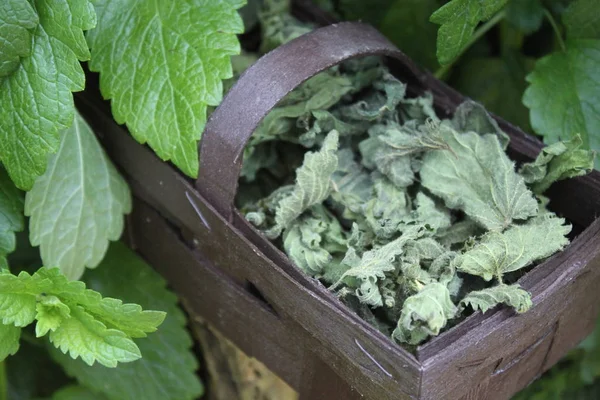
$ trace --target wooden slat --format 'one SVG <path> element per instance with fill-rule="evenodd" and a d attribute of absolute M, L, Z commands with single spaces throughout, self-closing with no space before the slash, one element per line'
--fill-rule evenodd
<path fill-rule="evenodd" d="M 529 381 L 552 365 L 579 341 L 592 331 L 600 306 L 597 290 L 600 280 L 600 219 L 592 224 L 567 250 L 557 255 L 547 262 L 556 266 L 551 274 L 533 283 L 525 276 L 520 283 L 532 292 L 534 307 L 526 313 L 518 315 L 511 310 L 503 308 L 491 313 L 488 318 L 473 318 L 481 323 L 477 325 L 469 324 L 470 329 L 458 335 L 450 331 L 432 341 L 427 349 L 420 351 L 424 368 L 422 392 L 422 399 L 460 398 L 465 395 L 473 382 L 482 382 L 491 378 L 490 385 L 503 388 L 501 399 L 506 399 L 526 385 Z M 539 353 L 544 346 L 543 356 Z"/>
<path fill-rule="evenodd" d="M 311 348 L 319 354 L 329 354 L 331 366 L 353 387 L 358 388 L 367 397 L 381 399 L 407 399 L 417 397 L 420 381 L 420 368 L 415 358 L 366 323 L 355 314 L 332 305 L 333 299 L 325 300 L 330 294 L 303 275 L 296 274 L 292 277 L 269 259 L 233 227 L 225 222 L 198 194 L 191 185 L 167 164 L 159 160 L 151 151 L 135 142 L 124 129 L 116 125 L 112 119 L 90 103 L 80 102 L 79 107 L 96 132 L 101 132 L 100 139 L 113 159 L 127 177 L 134 192 L 166 216 L 175 224 L 194 233 L 198 243 L 198 250 L 216 267 L 240 281 L 247 280 L 257 287 L 280 315 L 297 322 L 299 329 L 307 339 L 312 339 Z M 195 291 L 191 277 L 186 277 L 181 284 L 189 286 L 179 288 L 183 292 Z M 378 367 L 373 367 L 372 359 L 377 360 Z M 172 280 L 179 270 L 173 270 Z M 312 286 L 313 292 L 305 286 Z"/>

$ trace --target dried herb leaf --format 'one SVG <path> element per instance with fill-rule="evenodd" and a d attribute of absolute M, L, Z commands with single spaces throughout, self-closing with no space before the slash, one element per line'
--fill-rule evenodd
<path fill-rule="evenodd" d="M 489 232 L 481 238 L 480 242 L 461 256 L 461 262 L 457 269 L 462 272 L 479 276 L 488 281 L 495 277 L 500 283 L 505 273 L 518 270 L 533 263 L 533 262 L 547 257 L 564 248 L 568 243 L 567 235 L 571 229 L 571 225 L 565 225 L 565 220 L 550 214 L 545 214 L 527 222 L 523 225 L 516 225 L 503 232 Z"/>
<path fill-rule="evenodd" d="M 481 136 L 473 132 L 469 132 L 461 134 L 448 127 L 443 133 L 444 138 L 453 151 L 432 151 L 425 155 L 420 173 L 422 185 L 444 200 L 448 208 L 462 210 L 481 225 L 490 230 L 503 230 L 510 226 L 514 220 L 523 220 L 536 215 L 538 211 L 537 202 L 525 185 L 523 178 L 514 171 L 514 165 L 502 149 L 496 136 L 488 134 Z"/>
<path fill-rule="evenodd" d="M 530 309 L 532 305 L 531 296 L 528 292 L 522 289 L 518 284 L 510 285 L 502 284 L 478 291 L 473 291 L 466 295 L 461 301 L 462 305 L 470 306 L 475 310 L 481 310 L 483 313 L 499 304 L 505 304 L 513 308 L 519 313 L 523 313 Z"/>
<path fill-rule="evenodd" d="M 587 174 L 593 169 L 595 154 L 593 151 L 582 149 L 583 142 L 580 135 L 576 135 L 570 140 L 563 142 L 558 142 L 543 148 L 534 162 L 524 164 L 519 171 L 527 183 L 534 193 L 539 194 L 544 192 L 549 188 L 551 184 L 557 181 Z"/>
<path fill-rule="evenodd" d="M 456 306 L 452 303 L 448 289 L 445 285 L 435 282 L 423 287 L 418 293 L 407 298 L 402 309 L 401 315 L 396 328 L 392 334 L 393 338 L 400 342 L 415 345 L 420 343 L 430 336 L 439 334 L 440 330 L 447 324 L 447 321 L 455 316 L 458 310 Z"/>
<path fill-rule="evenodd" d="M 271 238 L 278 237 L 283 229 L 302 214 L 305 210 L 314 205 L 322 202 L 329 196 L 331 189 L 331 176 L 337 168 L 338 132 L 332 131 L 327 136 L 320 151 L 307 153 L 305 157 L 303 165 L 297 170 L 297 182 L 292 191 L 280 201 L 277 207 L 275 217 L 275 226 L 267 231 L 266 235 Z"/>

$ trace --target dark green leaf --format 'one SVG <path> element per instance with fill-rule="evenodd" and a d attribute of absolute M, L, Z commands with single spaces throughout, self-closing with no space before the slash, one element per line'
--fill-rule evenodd
<path fill-rule="evenodd" d="M 600 150 L 600 77 L 600 40 L 584 39 L 567 41 L 567 51 L 554 53 L 537 61 L 533 72 L 527 76 L 527 80 L 530 84 L 523 97 L 523 103 L 530 108 L 531 116 L 531 125 L 536 132 L 544 137 L 545 143 L 552 143 L 562 140 L 567 140 L 579 133 L 584 143 L 584 148 Z M 600 162 L 596 159 L 596 167 L 600 167 Z"/>
<path fill-rule="evenodd" d="M 438 0 L 396 0 L 385 14 L 379 28 L 387 37 L 395 43 L 398 48 L 418 63 L 427 68 L 432 69 L 436 68 L 438 65 L 436 57 L 436 26 L 428 20 L 430 15 L 438 8 L 439 4 Z M 373 2 L 358 1 L 359 4 L 369 4 Z"/>
<path fill-rule="evenodd" d="M 37 177 L 43 173 L 46 168 L 48 154 L 56 152 L 59 146 L 60 138 L 59 132 L 72 125 L 74 114 L 72 91 L 84 90 L 85 77 L 79 61 L 89 59 L 90 55 L 83 33 L 95 25 L 96 19 L 93 7 L 88 0 L 75 1 L 57 0 L 36 0 L 34 4 L 40 21 L 33 34 L 33 46 L 30 56 L 22 59 L 18 68 L 10 75 L 0 81 L 0 159 L 14 182 L 20 189 L 30 189 Z"/>
<path fill-rule="evenodd" d="M 544 7 L 541 0 L 509 0 L 506 9 L 506 18 L 514 27 L 526 34 L 532 33 L 538 30 L 541 26 L 544 16 Z"/>
<path fill-rule="evenodd" d="M 190 349 L 192 341 L 185 328 L 186 318 L 177 305 L 177 297 L 166 289 L 166 282 L 141 259 L 134 254 L 123 244 L 116 242 L 111 245 L 106 257 L 97 269 L 87 271 L 85 281 L 90 288 L 97 290 L 108 296 L 118 297 L 130 302 L 137 302 L 145 307 L 166 310 L 167 316 L 164 322 L 156 332 L 137 342 L 142 354 L 143 358 L 133 363 L 123 364 L 116 369 L 111 369 L 96 365 L 90 367 L 72 359 L 56 351 L 51 354 L 64 367 L 68 374 L 76 378 L 82 385 L 102 393 L 112 400 L 193 400 L 202 394 L 203 388 L 195 372 L 198 366 L 196 359 Z"/>
<path fill-rule="evenodd" d="M 15 250 L 16 244 L 15 232 L 20 231 L 24 229 L 24 220 L 23 211 L 24 203 L 22 193 L 16 188 L 6 172 L 0 164 L 0 269 L 8 267 L 6 256 L 10 253 Z"/>
<path fill-rule="evenodd" d="M 506 4 L 508 0 L 452 0 L 432 14 L 430 20 L 434 23 L 441 25 L 438 31 L 437 42 L 437 57 L 441 65 L 450 63 L 458 56 L 469 41 L 476 27 L 480 22 L 488 20 Z"/>
<path fill-rule="evenodd" d="M 597 0 L 576 0 L 567 8 L 562 17 L 567 33 L 567 37 L 570 39 L 600 39 L 600 16 L 599 7 L 600 5 Z"/>
<path fill-rule="evenodd" d="M 471 58 L 464 61 L 452 76 L 452 84 L 464 94 L 480 102 L 490 111 L 527 131 L 531 129 L 529 123 L 529 110 L 523 105 L 521 100 L 526 86 L 525 76 L 528 62 L 519 58 L 510 56 L 501 58 Z"/>

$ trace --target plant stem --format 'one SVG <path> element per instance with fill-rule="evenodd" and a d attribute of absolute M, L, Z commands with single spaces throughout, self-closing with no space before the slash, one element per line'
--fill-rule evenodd
<path fill-rule="evenodd" d="M 452 62 L 442 66 L 434 73 L 434 76 L 439 79 L 443 79 L 459 58 L 476 42 L 484 35 L 493 27 L 504 18 L 506 14 L 504 9 L 496 14 L 489 20 L 484 24 L 477 28 L 469 40 Z"/>
<path fill-rule="evenodd" d="M 546 18 L 547 18 L 553 29 L 560 47 L 564 53 L 565 50 L 566 52 L 566 46 L 563 39 L 557 23 L 556 22 L 556 21 L 548 9 L 544 8 L 544 14 Z"/>

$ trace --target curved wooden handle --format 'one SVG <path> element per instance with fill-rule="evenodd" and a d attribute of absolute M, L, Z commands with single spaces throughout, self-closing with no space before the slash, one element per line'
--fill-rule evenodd
<path fill-rule="evenodd" d="M 424 88 L 423 77 L 416 65 L 373 27 L 361 23 L 347 22 L 332 25 L 319 29 L 295 39 L 263 56 L 242 75 L 207 122 L 200 144 L 200 157 L 199 176 L 196 182 L 196 187 L 200 194 L 204 196 L 223 217 L 230 221 L 233 213 L 234 201 L 243 159 L 243 151 L 250 137 L 261 121 L 279 101 L 300 84 L 323 70 L 352 58 L 373 55 L 389 56 L 398 62 L 389 66 L 396 69 L 405 82 Z"/>

